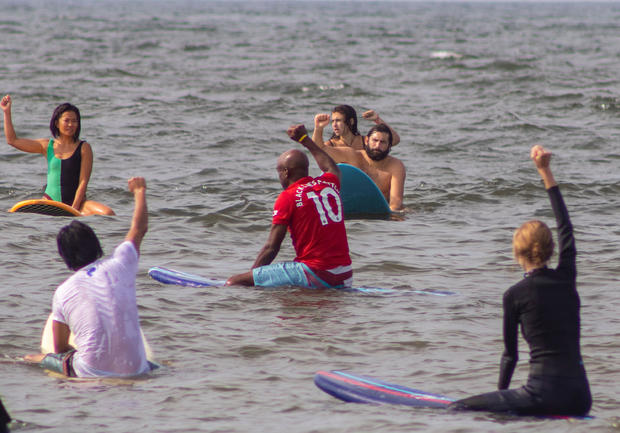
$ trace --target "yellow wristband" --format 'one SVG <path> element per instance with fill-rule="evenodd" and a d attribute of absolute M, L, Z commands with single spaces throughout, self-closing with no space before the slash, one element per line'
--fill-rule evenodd
<path fill-rule="evenodd" d="M 301 143 L 304 139 L 308 137 L 307 134 L 305 134 L 297 141 Z"/>

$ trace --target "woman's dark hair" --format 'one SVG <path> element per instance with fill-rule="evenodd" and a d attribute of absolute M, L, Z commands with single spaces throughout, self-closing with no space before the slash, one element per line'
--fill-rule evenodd
<path fill-rule="evenodd" d="M 61 228 L 57 236 L 57 241 L 58 251 L 68 268 L 75 271 L 95 261 L 103 256 L 103 252 L 98 239 L 92 228 L 87 225 L 75 220 L 68 225 Z"/>
<path fill-rule="evenodd" d="M 351 131 L 354 136 L 358 136 L 361 135 L 358 130 L 357 121 L 357 115 L 355 110 L 352 106 L 346 105 L 337 105 L 332 111 L 332 113 L 336 112 L 342 114 L 345 118 L 345 122 Z M 334 133 L 331 138 L 337 138 Z"/>
<path fill-rule="evenodd" d="M 81 129 L 81 116 L 78 108 L 70 103 L 64 103 L 55 108 L 52 117 L 50 121 L 50 130 L 54 138 L 58 137 L 59 133 L 58 125 L 57 124 L 62 114 L 68 111 L 72 111 L 76 114 L 78 123 L 73 139 L 78 142 L 79 138 Z"/>

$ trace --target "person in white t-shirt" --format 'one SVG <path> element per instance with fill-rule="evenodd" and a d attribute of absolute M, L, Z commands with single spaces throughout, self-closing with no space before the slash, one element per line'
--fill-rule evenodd
<path fill-rule="evenodd" d="M 103 253 L 97 236 L 89 226 L 76 220 L 61 229 L 57 237 L 58 251 L 68 267 L 76 272 L 56 289 L 52 305 L 54 353 L 30 355 L 25 356 L 26 361 L 41 363 L 42 367 L 77 377 L 133 376 L 148 372 L 152 367 L 147 360 L 145 349 L 140 330 L 135 287 L 140 244 L 148 229 L 148 216 L 145 193 L 147 185 L 142 177 L 134 177 L 128 180 L 128 190 L 134 194 L 135 206 L 131 226 L 123 243 L 117 246 L 113 254 L 109 257 L 102 259 Z M 71 331 L 75 337 L 75 348 L 68 344 Z"/>

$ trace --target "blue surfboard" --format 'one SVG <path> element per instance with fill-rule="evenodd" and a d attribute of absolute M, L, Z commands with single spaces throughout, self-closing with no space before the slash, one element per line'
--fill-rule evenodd
<path fill-rule="evenodd" d="M 159 267 L 151 267 L 148 272 L 149 276 L 155 280 L 165 284 L 177 285 L 191 287 L 221 287 L 225 285 L 225 280 L 221 280 L 203 277 L 198 275 L 192 274 L 185 272 Z"/>
<path fill-rule="evenodd" d="M 225 284 L 225 280 L 205 277 L 181 271 L 159 267 L 151 267 L 148 272 L 149 276 L 155 280 L 164 284 L 170 284 L 189 287 L 223 287 Z M 354 288 L 335 289 L 333 290 L 358 292 L 372 295 L 397 295 L 410 293 L 439 296 L 448 296 L 455 295 L 455 292 L 443 290 L 417 290 L 371 287 L 358 287 Z"/>
<path fill-rule="evenodd" d="M 340 194 L 345 216 L 345 217 L 362 216 L 389 217 L 391 211 L 388 203 L 382 193 L 374 182 L 366 173 L 354 166 L 340 162 L 339 166 L 341 173 L 341 185 Z"/>
<path fill-rule="evenodd" d="M 336 398 L 346 402 L 372 404 L 386 404 L 403 405 L 415 407 L 436 408 L 445 409 L 456 399 L 439 394 L 432 393 L 386 382 L 372 377 L 353 374 L 348 372 L 334 370 L 332 371 L 318 371 L 314 377 L 314 383 L 320 389 Z M 584 420 L 590 419 L 594 417 L 588 416 L 544 415 L 537 417 L 548 419 L 577 419 Z"/>

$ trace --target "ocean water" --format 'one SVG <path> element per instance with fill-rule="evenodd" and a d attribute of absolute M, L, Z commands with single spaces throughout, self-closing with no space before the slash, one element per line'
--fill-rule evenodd
<path fill-rule="evenodd" d="M 618 387 L 620 380 L 620 266 L 618 214 L 620 203 L 620 3 L 473 3 L 269 1 L 70 1 L 0 0 L 0 93 L 13 95 L 13 121 L 20 137 L 49 137 L 48 121 L 55 106 L 69 100 L 82 111 L 82 137 L 92 144 L 96 160 L 87 195 L 114 208 L 117 217 L 88 217 L 108 254 L 125 237 L 133 207 L 125 180 L 134 174 L 147 177 L 150 230 L 143 244 L 137 287 L 142 328 L 163 368 L 140 380 L 62 380 L 18 360 L 36 351 L 55 287 L 70 275 L 55 252 L 55 234 L 68 219 L 0 212 L 0 397 L 16 422 L 14 431 L 77 432 L 483 432 L 544 431 L 607 432 L 620 430 Z M 220 278 L 247 270 L 267 237 L 272 205 L 280 190 L 275 170 L 276 156 L 295 145 L 284 132 L 290 124 L 305 123 L 311 130 L 314 116 L 344 102 L 359 110 L 374 109 L 399 132 L 402 141 L 392 152 L 408 167 L 404 201 L 408 211 L 403 221 L 347 220 L 356 284 L 400 288 L 402 293 L 380 296 L 289 288 L 266 290 L 244 288 L 196 289 L 161 285 L 147 276 L 149 266 L 164 266 Z M 546 196 L 528 155 L 531 145 L 539 143 L 555 152 L 552 164 L 576 228 L 582 319 L 582 350 L 594 397 L 591 421 L 546 420 L 343 403 L 318 390 L 311 381 L 316 370 L 347 370 L 458 398 L 495 389 L 502 346 L 501 294 L 522 276 L 511 256 L 511 231 L 529 218 L 554 222 Z M 41 196 L 47 166 L 43 157 L 21 153 L 5 144 L 0 147 L 0 206 L 8 210 L 16 201 Z M 521 357 L 511 385 L 518 386 L 527 378 L 527 347 L 521 340 Z M 409 289 L 454 290 L 457 296 L 443 297 L 406 294 Z M 295 257 L 287 238 L 277 260 Z M 370 122 L 359 120 L 362 133 Z"/>

